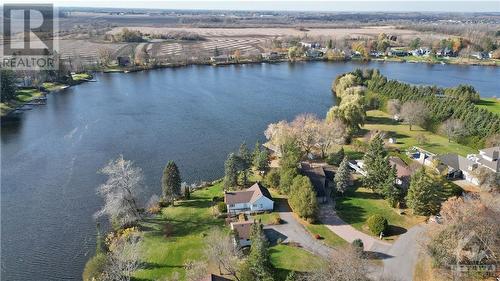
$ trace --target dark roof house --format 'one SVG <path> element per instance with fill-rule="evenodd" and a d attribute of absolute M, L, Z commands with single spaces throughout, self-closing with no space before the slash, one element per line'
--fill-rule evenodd
<path fill-rule="evenodd" d="M 310 180 L 317 197 L 319 198 L 322 203 L 326 201 L 328 185 L 328 181 L 323 167 L 312 167 L 309 163 L 301 162 L 300 165 L 299 171 L 302 175 L 307 176 Z"/>

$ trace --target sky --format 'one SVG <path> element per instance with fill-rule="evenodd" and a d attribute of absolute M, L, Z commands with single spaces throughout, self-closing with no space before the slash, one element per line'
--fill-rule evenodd
<path fill-rule="evenodd" d="M 73 0 L 5 0 L 4 3 L 14 2 L 18 3 L 23 2 L 33 3 L 34 2 L 53 3 L 57 6 L 82 7 L 104 7 L 127 8 L 143 8 L 205 10 L 259 10 L 292 11 L 313 11 L 336 12 L 354 11 L 357 12 L 375 12 L 379 11 L 390 12 L 405 12 L 409 11 L 422 12 L 500 12 L 500 0 L 475 1 L 473 0 L 465 1 L 461 0 L 457 1 L 447 0 L 436 1 L 426 0 L 417 1 L 413 0 L 385 1 L 366 0 L 360 1 L 350 1 L 346 0 L 328 1 L 324 0 L 314 1 L 287 1 L 283 0 L 273 1 L 250 1 L 246 0 L 234 1 L 229 0 L 217 1 L 200 0 L 196 1 L 184 1 L 150 0 L 143 1 L 137 0 L 105 0 L 101 1 Z"/>

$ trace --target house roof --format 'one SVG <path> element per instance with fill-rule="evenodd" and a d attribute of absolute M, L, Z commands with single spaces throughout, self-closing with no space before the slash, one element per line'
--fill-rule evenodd
<path fill-rule="evenodd" d="M 238 233 L 238 237 L 241 239 L 250 239 L 251 227 L 252 229 L 253 222 L 251 221 L 245 221 L 241 222 L 235 222 L 231 223 L 232 229 Z"/>
<path fill-rule="evenodd" d="M 310 180 L 313 187 L 316 193 L 316 196 L 320 197 L 324 197 L 326 194 L 326 176 L 324 171 L 322 167 L 311 167 L 309 164 L 305 163 L 301 163 L 300 172 L 302 175 L 307 176 Z"/>
<path fill-rule="evenodd" d="M 402 160 L 398 157 L 390 157 L 389 160 L 389 162 L 391 166 L 395 166 L 397 171 L 397 176 L 398 178 L 402 178 L 411 176 L 411 170 L 407 164 Z"/>
<path fill-rule="evenodd" d="M 446 165 L 454 169 L 458 170 L 467 171 L 469 166 L 474 164 L 474 162 L 466 158 L 459 155 L 453 154 L 446 154 L 438 157 L 441 162 Z"/>
<path fill-rule="evenodd" d="M 225 193 L 224 198 L 224 202 L 227 204 L 250 203 L 254 202 L 262 196 L 266 197 L 272 200 L 272 197 L 267 189 L 259 184 L 260 183 L 256 183 L 249 188 L 243 191 L 230 191 Z"/>
<path fill-rule="evenodd" d="M 485 155 L 491 158 L 493 158 L 493 154 L 495 151 L 499 152 L 500 155 L 500 146 L 496 146 L 496 147 L 485 148 L 480 150 L 480 152 L 481 152 Z"/>

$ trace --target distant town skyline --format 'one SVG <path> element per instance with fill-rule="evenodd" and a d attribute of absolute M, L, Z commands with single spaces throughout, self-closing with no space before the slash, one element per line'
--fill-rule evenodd
<path fill-rule="evenodd" d="M 420 1 L 410 1 L 406 0 L 394 1 L 375 1 L 371 0 L 359 1 L 276 1 L 193 1 L 170 1 L 150 0 L 146 1 L 128 0 L 117 1 L 115 0 L 93 1 L 77 0 L 49 0 L 44 2 L 54 3 L 56 6 L 65 7 L 85 7 L 108 8 L 135 8 L 158 9 L 213 10 L 252 10 L 275 11 L 307 11 L 330 12 L 438 12 L 500 12 L 500 1 L 432 1 L 428 0 Z M 32 3 L 32 0 L 7 0 L 3 3 Z"/>

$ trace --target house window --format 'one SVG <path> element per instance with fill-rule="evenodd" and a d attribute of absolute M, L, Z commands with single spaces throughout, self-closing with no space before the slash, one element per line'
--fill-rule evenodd
<path fill-rule="evenodd" d="M 257 204 L 253 204 L 253 207 L 257 207 L 258 205 Z"/>
<path fill-rule="evenodd" d="M 230 204 L 229 207 L 234 207 L 235 205 L 234 204 Z"/>

